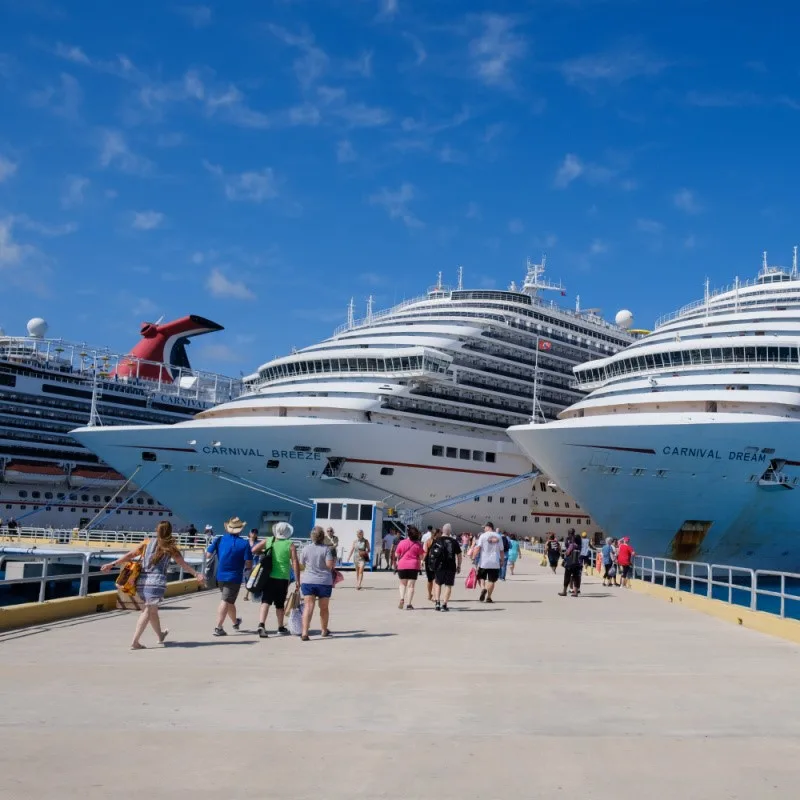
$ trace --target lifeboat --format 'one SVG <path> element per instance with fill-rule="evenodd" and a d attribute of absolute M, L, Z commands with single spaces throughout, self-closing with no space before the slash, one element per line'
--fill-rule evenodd
<path fill-rule="evenodd" d="M 12 461 L 5 467 L 4 478 L 7 483 L 59 484 L 66 482 L 66 472 L 57 465 L 44 463 L 38 464 L 28 464 Z"/>
<path fill-rule="evenodd" d="M 77 468 L 72 470 L 69 481 L 71 487 L 76 488 L 103 487 L 113 488 L 121 486 L 125 481 L 125 477 L 116 471 L 106 468 Z"/>

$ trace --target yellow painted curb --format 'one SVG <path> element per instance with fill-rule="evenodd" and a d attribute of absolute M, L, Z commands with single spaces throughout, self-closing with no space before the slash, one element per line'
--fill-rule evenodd
<path fill-rule="evenodd" d="M 668 588 L 646 581 L 632 580 L 631 585 L 634 591 L 652 596 L 707 614 L 734 624 L 800 644 L 800 621 L 792 620 L 730 604 L 726 602 Z"/>
<path fill-rule="evenodd" d="M 27 603 L 14 606 L 0 607 L 0 631 L 29 626 L 101 612 L 115 610 L 117 606 L 118 595 L 115 590 L 90 594 L 84 597 L 61 598 L 42 602 Z M 171 582 L 167 587 L 166 598 L 198 591 L 198 582 L 193 579 Z"/>

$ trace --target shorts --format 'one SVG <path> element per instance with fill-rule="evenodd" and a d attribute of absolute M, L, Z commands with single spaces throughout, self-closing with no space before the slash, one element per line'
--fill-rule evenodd
<path fill-rule="evenodd" d="M 399 579 L 404 580 L 417 580 L 419 574 L 419 570 L 411 569 L 398 569 L 397 574 Z"/>
<path fill-rule="evenodd" d="M 621 577 L 627 579 L 632 576 L 633 569 L 632 565 L 620 565 L 621 571 Z"/>
<path fill-rule="evenodd" d="M 447 586 L 451 587 L 454 586 L 456 574 L 456 570 L 452 569 L 437 569 L 435 575 L 435 581 L 438 586 Z"/>
<path fill-rule="evenodd" d="M 485 580 L 491 583 L 496 583 L 500 576 L 500 568 L 493 569 L 487 568 L 478 568 L 478 580 Z"/>
<path fill-rule="evenodd" d="M 330 598 L 332 594 L 333 586 L 329 585 L 312 583 L 301 583 L 301 592 L 303 597 L 308 597 L 310 596 L 322 599 Z"/>
<path fill-rule="evenodd" d="M 241 582 L 233 582 L 223 581 L 217 583 L 220 590 L 223 601 L 230 604 L 234 604 L 236 602 L 241 586 Z"/>
<path fill-rule="evenodd" d="M 436 573 L 435 570 L 426 567 L 425 571 L 426 573 L 427 580 L 430 584 L 434 582 Z"/>
<path fill-rule="evenodd" d="M 277 610 L 283 610 L 288 593 L 289 583 L 289 579 L 281 579 L 268 577 L 262 595 L 261 604 L 274 605 Z"/>

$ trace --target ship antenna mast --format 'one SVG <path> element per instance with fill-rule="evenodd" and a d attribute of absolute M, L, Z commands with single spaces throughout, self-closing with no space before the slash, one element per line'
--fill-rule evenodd
<path fill-rule="evenodd" d="M 457 289 L 462 291 L 463 287 L 463 266 L 459 264 L 458 268 L 458 272 Z M 797 249 L 795 246 L 795 254 Z"/>
<path fill-rule="evenodd" d="M 443 275 L 442 271 L 439 271 L 437 277 L 437 282 L 436 286 L 437 290 L 441 291 L 443 286 L 442 279 Z"/>
<path fill-rule="evenodd" d="M 89 422 L 87 427 L 96 427 L 102 425 L 102 421 L 99 415 L 97 402 L 99 394 L 97 379 L 97 373 L 95 368 L 93 375 L 93 385 L 91 401 Z"/>
<path fill-rule="evenodd" d="M 792 274 L 793 277 L 797 277 L 798 273 L 798 246 L 795 245 L 793 248 Z"/>
<path fill-rule="evenodd" d="M 373 302 L 374 300 L 373 295 L 369 295 L 367 302 L 367 311 L 366 320 L 367 324 L 371 324 L 373 315 Z"/>
<path fill-rule="evenodd" d="M 350 301 L 348 305 L 347 314 L 347 330 L 354 328 L 354 298 L 351 297 Z"/>

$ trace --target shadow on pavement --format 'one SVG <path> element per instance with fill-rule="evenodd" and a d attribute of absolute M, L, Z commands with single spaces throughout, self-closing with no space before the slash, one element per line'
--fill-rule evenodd
<path fill-rule="evenodd" d="M 240 645 L 251 646 L 258 643 L 255 641 L 234 640 L 229 642 L 219 639 L 214 641 L 206 641 L 202 642 L 196 641 L 169 641 L 164 642 L 164 648 L 172 649 L 173 648 L 193 648 L 213 646 L 231 646 Z M 155 648 L 147 648 L 150 649 L 157 649 Z"/>

